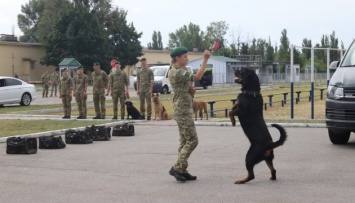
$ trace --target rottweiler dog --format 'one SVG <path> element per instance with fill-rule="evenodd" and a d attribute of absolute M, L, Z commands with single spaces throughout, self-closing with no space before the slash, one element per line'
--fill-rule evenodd
<path fill-rule="evenodd" d="M 131 101 L 127 101 L 125 102 L 127 113 L 127 118 L 128 120 L 130 115 L 132 118 L 133 119 L 140 119 L 141 115 L 139 111 L 134 107 L 132 102 Z"/>
<path fill-rule="evenodd" d="M 253 169 L 255 165 L 264 160 L 269 168 L 271 172 L 270 180 L 276 180 L 276 171 L 273 165 L 274 154 L 273 149 L 284 144 L 287 137 L 287 133 L 283 127 L 277 124 L 273 124 L 271 125 L 280 131 L 280 139 L 274 143 L 263 118 L 263 99 L 260 93 L 260 82 L 254 70 L 246 68 L 243 68 L 240 73 L 241 78 L 242 90 L 238 97 L 238 106 L 234 113 L 237 115 L 242 128 L 245 134 L 249 140 L 251 145 L 246 155 L 246 167 L 249 174 L 245 178 L 235 181 L 235 184 L 242 184 L 254 179 L 255 177 Z"/>
<path fill-rule="evenodd" d="M 206 120 L 208 120 L 207 106 L 206 102 L 202 101 L 193 101 L 193 108 L 195 115 L 195 122 L 197 119 L 197 112 L 199 112 L 199 116 L 201 119 L 202 121 L 203 117 L 203 113 L 205 113 L 206 117 Z M 203 109 L 204 112 L 202 112 Z"/>

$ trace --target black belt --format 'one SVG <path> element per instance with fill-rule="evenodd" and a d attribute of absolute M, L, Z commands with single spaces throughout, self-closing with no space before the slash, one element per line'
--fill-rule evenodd
<path fill-rule="evenodd" d="M 244 91 L 243 90 L 241 94 L 243 94 L 252 96 L 257 97 L 255 96 L 260 96 L 261 95 L 259 91 L 257 92 Z"/>

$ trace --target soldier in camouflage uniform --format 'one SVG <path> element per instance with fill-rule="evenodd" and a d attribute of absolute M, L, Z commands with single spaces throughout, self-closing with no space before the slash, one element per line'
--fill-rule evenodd
<path fill-rule="evenodd" d="M 94 103 L 96 116 L 92 119 L 105 119 L 106 114 L 105 101 L 106 100 L 105 95 L 105 88 L 107 88 L 108 83 L 108 79 L 107 74 L 103 71 L 102 71 L 100 67 L 100 63 L 97 62 L 93 64 L 94 72 L 92 73 L 93 87 L 93 101 Z"/>
<path fill-rule="evenodd" d="M 193 82 L 201 79 L 204 73 L 208 59 L 210 56 L 210 52 L 206 50 L 204 53 L 204 58 L 201 66 L 195 76 L 185 68 L 188 62 L 187 53 L 187 49 L 183 47 L 179 47 L 171 50 L 172 63 L 169 74 L 169 80 L 174 91 L 173 103 L 174 105 L 174 115 L 178 125 L 180 138 L 179 140 L 180 144 L 178 150 L 178 159 L 169 172 L 169 174 L 175 177 L 177 181 L 196 180 L 198 177 L 189 174 L 187 170 L 189 157 L 198 144 L 198 139 L 194 122 L 192 117 L 193 111 L 193 96 L 195 92 L 193 86 Z"/>
<path fill-rule="evenodd" d="M 43 75 L 42 74 L 41 80 L 42 78 L 43 90 L 42 96 L 44 99 L 44 96 L 48 97 L 48 92 L 50 81 L 50 74 L 49 76 L 47 69 Z"/>
<path fill-rule="evenodd" d="M 61 98 L 62 99 L 64 115 L 63 119 L 70 119 L 71 117 L 71 104 L 73 93 L 73 84 L 71 79 L 68 75 L 68 73 L 67 69 L 63 69 L 62 72 L 62 78 L 59 83 L 59 98 Z"/>
<path fill-rule="evenodd" d="M 79 113 L 79 117 L 76 118 L 78 119 L 86 119 L 87 117 L 87 108 L 86 104 L 87 98 L 88 76 L 83 73 L 83 68 L 81 65 L 77 70 L 77 74 L 74 78 L 74 93 L 78 108 Z"/>
<path fill-rule="evenodd" d="M 58 83 L 60 80 L 58 73 L 55 71 L 51 74 L 50 79 L 51 89 L 51 93 L 50 97 L 54 96 L 53 95 L 53 90 L 55 94 L 55 97 L 57 97 L 57 87 Z"/>
<path fill-rule="evenodd" d="M 147 120 L 150 120 L 152 112 L 151 96 L 152 96 L 154 80 L 154 76 L 152 70 L 147 67 L 147 62 L 145 58 L 143 58 L 139 61 L 141 61 L 141 69 L 137 74 L 137 95 L 139 95 L 140 103 L 140 107 L 141 119 L 145 119 L 145 101 L 147 101 Z"/>
<path fill-rule="evenodd" d="M 127 75 L 122 69 L 121 71 L 121 66 L 119 61 L 116 61 L 115 67 L 117 71 L 112 71 L 112 72 L 109 76 L 109 83 L 110 95 L 112 96 L 113 106 L 113 115 L 114 113 L 113 119 L 117 119 L 118 107 L 118 99 L 120 100 L 121 110 L 121 118 L 123 121 L 125 114 L 125 110 L 124 105 L 126 98 L 130 99 L 128 88 L 129 84 L 129 80 Z"/>

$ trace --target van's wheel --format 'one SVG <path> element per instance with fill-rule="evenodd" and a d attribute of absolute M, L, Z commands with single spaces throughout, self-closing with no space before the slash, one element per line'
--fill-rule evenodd
<path fill-rule="evenodd" d="M 207 89 L 209 87 L 207 86 L 203 86 L 203 89 Z"/>
<path fill-rule="evenodd" d="M 24 93 L 21 98 L 21 99 L 20 105 L 23 106 L 29 106 L 31 102 L 32 99 L 31 98 L 30 94 L 26 93 Z"/>
<path fill-rule="evenodd" d="M 350 132 L 336 133 L 330 130 L 328 130 L 329 137 L 330 141 L 334 144 L 338 144 L 340 145 L 347 144 L 349 140 L 350 136 Z"/>
<path fill-rule="evenodd" d="M 162 90 L 162 94 L 168 94 L 169 89 L 168 88 L 167 86 L 164 86 Z"/>

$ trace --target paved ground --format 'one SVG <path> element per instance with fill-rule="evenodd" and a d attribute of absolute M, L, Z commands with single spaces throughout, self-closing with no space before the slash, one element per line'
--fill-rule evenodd
<path fill-rule="evenodd" d="M 334 146 L 328 140 L 326 128 L 286 128 L 289 136 L 285 145 L 275 150 L 275 166 L 277 170 L 278 181 L 268 181 L 270 175 L 267 167 L 263 162 L 255 167 L 256 179 L 244 185 L 233 185 L 234 181 L 245 176 L 244 158 L 249 144 L 240 127 L 198 126 L 199 144 L 196 150 L 190 158 L 189 167 L 190 172 L 198 176 L 198 180 L 184 183 L 178 183 L 167 173 L 176 159 L 178 143 L 178 130 L 176 125 L 156 122 L 152 123 L 145 122 L 140 124 L 135 124 L 136 135 L 132 137 L 115 137 L 110 141 L 95 142 L 87 145 L 67 145 L 67 148 L 59 150 L 39 150 L 37 154 L 29 155 L 7 155 L 5 152 L 6 144 L 0 144 L 0 202 L 158 202 L 338 202 L 353 202 L 355 196 L 353 192 L 355 179 L 354 173 L 355 161 L 353 154 L 355 147 L 355 140 L 353 136 L 347 146 Z M 274 128 L 270 128 L 273 138 L 278 140 L 278 133 Z"/>
<path fill-rule="evenodd" d="M 135 123 L 136 136 L 130 137 L 113 137 L 111 141 L 96 142 L 86 145 L 67 145 L 66 149 L 56 150 L 38 150 L 38 154 L 26 155 L 6 155 L 6 149 L 5 138 L 0 139 L 0 202 L 133 202 L 298 202 L 353 202 L 355 196 L 353 192 L 355 179 L 354 173 L 355 161 L 353 154 L 355 147 L 355 136 L 351 137 L 348 145 L 342 146 L 336 146 L 331 144 L 328 139 L 327 130 L 324 125 L 313 125 L 285 124 L 289 137 L 284 146 L 275 150 L 275 166 L 277 170 L 278 181 L 268 181 L 270 175 L 267 167 L 263 162 L 255 167 L 256 179 L 244 185 L 233 185 L 234 180 L 245 177 L 244 158 L 249 146 L 248 141 L 240 127 L 231 127 L 229 123 L 215 119 L 214 122 L 196 122 L 199 139 L 199 145 L 190 158 L 189 169 L 191 173 L 198 176 L 198 180 L 184 183 L 178 183 L 167 173 L 176 159 L 178 143 L 178 131 L 175 120 L 142 122 Z M 60 99 L 53 97 L 51 98 L 38 98 L 32 105 L 61 103 Z M 0 119 L 28 119 L 29 115 L 10 115 L 1 115 Z M 57 116 L 32 115 L 30 119 L 61 119 Z M 278 133 L 275 129 L 269 128 L 274 138 L 278 140 Z"/>

